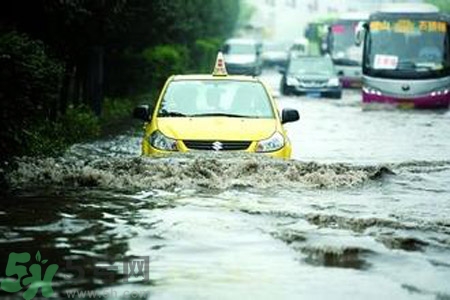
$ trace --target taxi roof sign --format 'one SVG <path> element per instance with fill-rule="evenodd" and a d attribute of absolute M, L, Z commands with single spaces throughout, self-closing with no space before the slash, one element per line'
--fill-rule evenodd
<path fill-rule="evenodd" d="M 227 76 L 228 74 L 226 69 L 225 62 L 222 52 L 219 51 L 217 56 L 215 66 L 213 72 L 213 76 Z"/>

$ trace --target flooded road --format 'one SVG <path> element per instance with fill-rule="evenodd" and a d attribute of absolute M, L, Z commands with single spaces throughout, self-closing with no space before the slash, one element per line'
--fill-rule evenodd
<path fill-rule="evenodd" d="M 0 260 L 3 271 L 10 252 L 29 252 L 33 258 L 37 251 L 51 263 L 60 265 L 53 282 L 54 298 L 90 298 L 94 296 L 76 292 L 95 291 L 97 297 L 137 299 L 450 299 L 450 113 L 444 112 L 361 110 L 359 90 L 346 90 L 342 100 L 278 96 L 279 106 L 299 109 L 301 121 L 286 125 L 294 147 L 293 160 L 288 162 L 253 156 L 189 156 L 153 159 L 139 157 L 141 129 L 137 126 L 125 134 L 88 144 L 75 145 L 63 157 L 54 159 L 20 159 L 17 170 L 7 176 L 12 190 L 0 203 Z M 139 257 L 149 257 L 148 281 L 138 277 L 126 279 L 125 263 Z M 277 93 L 280 76 L 272 70 L 261 75 Z M 0 296 L 21 299 L 20 293 L 12 295 L 0 290 Z"/>

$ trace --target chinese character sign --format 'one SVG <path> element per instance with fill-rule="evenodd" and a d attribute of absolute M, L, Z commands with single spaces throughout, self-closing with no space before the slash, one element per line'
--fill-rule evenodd
<path fill-rule="evenodd" d="M 373 64 L 375 69 L 388 69 L 392 70 L 397 68 L 398 62 L 398 58 L 397 56 L 387 55 L 380 55 L 376 54 L 375 57 L 374 64 Z"/>

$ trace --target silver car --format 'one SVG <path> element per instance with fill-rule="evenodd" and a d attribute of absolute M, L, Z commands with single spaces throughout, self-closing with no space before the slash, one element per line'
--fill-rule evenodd
<path fill-rule="evenodd" d="M 226 64 L 228 73 L 230 74 L 243 75 L 260 75 L 262 70 L 262 61 L 260 56 L 261 52 L 261 44 L 256 41 L 257 40 L 249 39 L 234 38 L 226 41 L 224 45 L 222 50 Z"/>

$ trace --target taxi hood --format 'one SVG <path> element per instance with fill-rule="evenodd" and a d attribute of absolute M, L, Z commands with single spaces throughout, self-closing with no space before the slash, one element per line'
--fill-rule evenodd
<path fill-rule="evenodd" d="M 169 118 L 159 118 L 157 122 L 158 129 L 165 135 L 172 138 L 182 140 L 186 139 L 191 140 L 231 140 L 252 141 L 265 139 L 271 136 L 277 129 L 277 119 L 263 119 L 220 117 L 171 117 Z"/>

